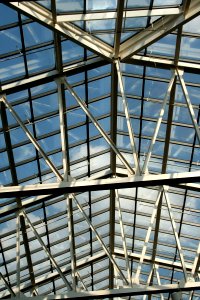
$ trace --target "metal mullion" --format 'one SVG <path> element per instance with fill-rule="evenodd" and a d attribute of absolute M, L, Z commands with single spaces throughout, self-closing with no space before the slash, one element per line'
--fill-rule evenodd
<path fill-rule="evenodd" d="M 16 219 L 16 296 L 19 297 L 20 297 L 20 228 L 20 215 L 18 211 Z"/>
<path fill-rule="evenodd" d="M 7 266 L 5 257 L 4 252 L 4 251 L 1 240 L 0 238 L 0 249 L 2 256 L 3 261 L 3 265 L 5 268 L 6 276 L 8 279 L 8 283 L 10 284 L 9 274 Z"/>
<path fill-rule="evenodd" d="M 117 139 L 117 97 L 118 81 L 117 74 L 114 62 L 112 65 L 111 63 L 111 106 L 110 108 L 111 112 L 110 123 L 111 133 L 110 131 L 111 138 L 114 144 L 116 145 Z M 110 221 L 110 231 L 109 246 L 111 255 L 115 254 L 114 253 L 115 237 L 115 190 L 110 190 L 110 217 L 109 215 Z M 112 150 L 114 149 L 110 148 L 110 159 L 111 163 L 110 167 L 112 174 L 112 176 L 116 176 L 116 153 Z M 109 266 L 109 289 L 114 288 L 114 282 L 115 272 L 113 264 L 110 261 Z"/>

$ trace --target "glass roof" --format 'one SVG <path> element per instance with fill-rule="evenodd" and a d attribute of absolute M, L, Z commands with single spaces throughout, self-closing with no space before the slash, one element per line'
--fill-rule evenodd
<path fill-rule="evenodd" d="M 198 0 L 125 0 L 73 0 L 45 0 L 41 1 L 0 1 L 0 204 L 0 298 L 15 296 L 51 296 L 67 294 L 71 289 L 88 300 L 86 292 L 99 291 L 100 298 L 127 299 L 186 299 L 195 300 L 200 299 L 199 269 L 200 265 L 200 189 L 198 177 L 200 169 L 200 97 L 200 33 L 199 26 L 200 4 Z M 46 186 L 50 188 L 61 182 L 86 186 L 77 192 L 34 192 Z M 115 295 L 112 290 L 141 289 L 137 294 Z M 155 175 L 159 180 L 146 186 L 144 180 Z M 163 293 L 150 291 L 150 286 L 165 289 Z M 136 181 L 136 185 L 122 185 L 125 179 Z M 101 187 L 103 180 L 111 184 L 107 189 Z M 14 189 L 20 186 L 22 190 L 30 189 L 26 194 Z M 111 295 L 101 296 L 102 291 L 111 290 Z M 114 180 L 118 180 L 119 186 L 112 187 Z M 175 177 L 167 183 L 163 179 Z M 98 184 L 93 189 L 92 184 L 97 180 Z M 187 291 L 183 285 L 191 284 Z M 175 179 L 181 176 L 183 181 Z"/>

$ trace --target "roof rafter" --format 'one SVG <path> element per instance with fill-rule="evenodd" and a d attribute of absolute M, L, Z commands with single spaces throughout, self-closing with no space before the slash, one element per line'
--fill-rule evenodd
<path fill-rule="evenodd" d="M 121 44 L 119 53 L 120 59 L 124 61 L 128 58 L 150 45 L 154 43 L 174 30 L 179 26 L 189 21 L 200 14 L 200 8 L 198 0 L 191 0 L 190 6 L 186 14 L 182 13 L 177 16 L 166 16 L 160 19 L 149 27 L 134 36 Z"/>
<path fill-rule="evenodd" d="M 57 32 L 86 48 L 94 52 L 103 57 L 107 60 L 112 60 L 113 52 L 113 48 L 107 44 L 101 41 L 97 38 L 91 35 L 85 31 L 79 28 L 72 24 L 66 22 L 61 24 L 61 23 L 58 24 L 54 22 L 53 17 L 51 12 L 43 7 L 32 1 L 28 2 L 27 1 L 17 2 L 11 2 L 7 3 L 10 7 L 23 13 L 29 17 L 37 21 L 43 25 L 43 26 L 47 27 L 52 30 Z"/>

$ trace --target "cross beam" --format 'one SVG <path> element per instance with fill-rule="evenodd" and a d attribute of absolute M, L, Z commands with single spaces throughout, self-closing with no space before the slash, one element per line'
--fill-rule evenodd
<path fill-rule="evenodd" d="M 167 185 L 175 186 L 182 183 L 189 183 L 198 182 L 200 175 L 200 170 L 195 172 L 190 172 L 167 174 L 152 175 L 132 176 L 124 178 L 112 178 L 106 179 L 86 180 L 78 181 L 64 182 L 45 184 L 26 185 L 22 186 L 0 187 L 0 198 L 7 197 L 17 197 L 35 195 L 47 195 L 51 194 L 58 195 L 89 191 L 117 189 L 126 188 L 142 187 L 146 186 Z M 186 187 L 181 185 L 180 185 L 180 187 Z"/>

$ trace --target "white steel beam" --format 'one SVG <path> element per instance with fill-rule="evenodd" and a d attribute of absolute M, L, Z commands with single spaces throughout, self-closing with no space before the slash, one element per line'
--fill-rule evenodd
<path fill-rule="evenodd" d="M 114 268 L 115 268 L 116 272 L 120 275 L 121 279 L 127 284 L 128 284 L 128 282 L 122 271 L 118 266 L 115 260 L 112 256 L 112 255 L 109 251 L 107 247 L 100 236 L 88 217 L 80 204 L 75 196 L 73 194 L 73 199 L 76 205 L 82 214 L 85 220 L 95 235 L 97 239 L 101 245 L 103 249 L 112 263 Z"/>
<path fill-rule="evenodd" d="M 54 22 L 53 17 L 51 12 L 45 8 L 39 5 L 33 1 L 29 1 L 13 2 L 12 1 L 7 4 L 14 9 L 17 10 L 31 18 L 39 22 L 43 25 L 49 28 L 54 31 L 58 32 L 64 36 L 69 38 L 75 42 L 88 49 L 94 52 L 108 60 L 111 60 L 113 55 L 113 48 L 107 44 L 103 42 L 81 29 L 72 24 L 65 22 L 59 24 Z"/>
<path fill-rule="evenodd" d="M 161 285 L 160 277 L 158 269 L 159 269 L 158 265 L 155 265 L 155 270 L 157 279 L 158 285 Z M 164 297 L 162 293 L 161 293 L 160 297 L 161 295 L 161 300 L 164 300 Z"/>
<path fill-rule="evenodd" d="M 58 70 L 54 70 L 36 75 L 31 76 L 31 77 L 18 80 L 10 83 L 2 84 L 1 87 L 1 91 L 6 94 L 11 93 L 25 89 L 37 86 L 44 83 L 50 82 L 58 78 L 58 79 L 64 76 L 68 76 L 76 74 L 85 70 L 87 70 L 102 66 L 107 64 L 110 63 L 106 61 L 99 57 L 95 57 L 95 58 L 88 59 L 87 61 L 79 62 L 72 64 L 73 65 L 63 67 L 63 71 L 59 72 Z"/>
<path fill-rule="evenodd" d="M 134 54 L 130 59 L 126 60 L 127 63 L 134 64 L 138 64 L 148 66 L 155 68 L 163 68 L 170 69 L 175 68 L 174 60 L 167 58 L 160 58 L 150 55 L 152 56 L 145 56 Z M 199 64 L 197 63 L 186 62 L 179 60 L 177 64 L 178 67 L 183 69 L 183 67 L 185 71 L 192 71 L 196 73 L 199 73 Z"/>
<path fill-rule="evenodd" d="M 4 94 L 0 99 L 0 101 L 3 101 L 8 110 L 9 110 L 15 119 L 27 136 L 32 143 L 39 152 L 44 159 L 46 163 L 59 180 L 62 180 L 62 177 L 57 169 L 45 153 L 40 145 L 33 136 L 32 134 L 24 124 L 23 122 L 15 111 L 10 103 L 9 103 Z"/>
<path fill-rule="evenodd" d="M 200 266 L 200 241 L 199 243 L 198 248 L 196 253 L 192 269 L 191 274 L 193 277 L 196 277 L 197 274 Z"/>
<path fill-rule="evenodd" d="M 171 257 L 171 259 L 164 259 L 157 257 L 155 259 L 155 264 L 159 265 L 160 267 L 169 268 L 174 268 L 178 270 L 182 270 L 182 266 L 181 262 L 174 261 Z M 141 254 L 137 253 L 128 252 L 128 254 L 129 258 L 135 261 L 139 261 L 141 257 Z M 122 250 L 116 249 L 115 250 L 115 257 L 124 257 L 124 253 Z M 152 257 L 149 255 L 145 255 L 144 258 L 144 262 L 152 263 Z M 190 264 L 186 263 L 186 268 L 190 273 L 192 270 L 193 266 L 190 262 Z M 200 273 L 199 270 L 198 273 Z"/>
<path fill-rule="evenodd" d="M 162 186 L 158 192 L 158 194 L 154 206 L 148 229 L 146 233 L 146 235 L 140 259 L 135 275 L 133 279 L 133 282 L 137 284 L 139 284 L 140 281 L 139 280 L 142 266 L 146 252 L 148 244 L 150 238 L 151 232 L 153 228 L 154 223 L 157 212 L 158 206 L 160 201 L 161 201 L 163 187 L 162 189 Z"/>
<path fill-rule="evenodd" d="M 16 220 L 16 285 L 17 287 L 16 292 L 16 296 L 19 297 L 20 295 L 20 215 L 18 212 Z"/>
<path fill-rule="evenodd" d="M 37 296 L 33 298 L 36 300 L 42 300 L 65 299 L 100 299 L 116 297 L 135 296 L 147 294 L 148 295 L 152 294 L 169 293 L 180 291 L 180 285 L 178 284 L 167 284 L 165 285 L 143 286 L 137 286 L 133 288 L 125 288 L 127 287 L 116 289 L 107 290 L 89 291 L 75 292 L 71 291 L 66 294 L 55 295 L 51 295 Z M 198 290 L 200 287 L 200 282 L 188 282 L 181 286 L 181 290 L 183 291 Z M 20 298 L 23 300 L 28 299 L 24 296 Z"/>
<path fill-rule="evenodd" d="M 128 256 L 126 240 L 124 229 L 123 219 L 122 214 L 120 200 L 119 194 L 117 189 L 116 188 L 115 193 L 116 206 L 118 210 L 119 220 L 121 232 L 122 241 L 124 252 L 124 254 L 126 262 L 126 266 L 128 277 L 129 284 L 132 286 L 131 281 L 131 276 L 130 265 Z"/>
<path fill-rule="evenodd" d="M 159 115 L 154 132 L 152 137 L 151 142 L 148 149 L 147 155 L 145 159 L 142 171 L 143 175 L 144 174 L 148 171 L 148 164 L 151 157 L 151 156 L 155 142 L 157 137 L 162 120 L 165 110 L 166 105 L 168 100 L 170 96 L 171 91 L 175 78 L 175 73 L 173 73 L 172 77 L 168 85 L 167 91 L 164 99 L 162 105 Z"/>
<path fill-rule="evenodd" d="M 146 285 L 146 286 L 150 286 L 149 285 L 151 281 L 152 276 L 154 271 L 154 267 L 152 266 L 147 280 Z M 144 295 L 143 298 L 143 300 L 146 300 L 147 299 L 147 295 Z"/>
<path fill-rule="evenodd" d="M 11 286 L 7 281 L 1 272 L 0 273 L 0 281 L 1 279 L 9 292 L 11 296 L 11 297 L 15 297 L 16 295 L 13 290 Z"/>
<path fill-rule="evenodd" d="M 33 225 L 25 212 L 26 211 L 21 211 L 27 223 L 33 232 L 36 237 L 38 241 L 41 245 L 43 249 L 49 258 L 49 259 L 54 267 L 57 271 L 62 279 L 68 290 L 71 291 L 72 289 L 71 285 L 63 273 L 61 269 L 54 258 L 51 254 L 49 250 L 47 248 L 40 236 Z"/>
<path fill-rule="evenodd" d="M 186 14 L 183 13 L 177 16 L 166 16 L 162 18 L 157 21 L 151 26 L 145 29 L 128 40 L 121 44 L 119 56 L 123 61 L 130 57 L 134 54 L 140 51 L 148 46 L 152 44 L 174 30 L 179 26 L 189 21 L 200 14 L 199 0 L 191 0 L 190 6 Z"/>
<path fill-rule="evenodd" d="M 120 152 L 114 143 L 108 135 L 96 120 L 87 107 L 85 102 L 81 99 L 71 87 L 65 78 L 63 81 L 65 85 L 71 94 L 88 117 L 92 122 L 97 129 L 109 145 L 116 154 L 123 164 L 127 169 L 130 174 L 134 174 L 134 170 L 133 169 Z"/>
<path fill-rule="evenodd" d="M 181 72 L 177 69 L 176 69 L 181 85 L 183 92 L 187 105 L 191 118 L 191 119 L 193 123 L 193 125 L 195 129 L 197 137 L 199 143 L 200 145 L 200 133 L 199 126 L 196 119 L 193 107 L 187 90 L 183 77 L 181 74 Z"/>
<path fill-rule="evenodd" d="M 186 267 L 185 263 L 184 256 L 181 246 L 177 230 L 176 225 L 172 212 L 172 210 L 168 194 L 165 186 L 164 185 L 163 189 L 166 201 L 169 214 L 172 226 L 173 231 L 177 246 L 181 262 L 184 275 L 185 281 L 189 280 L 188 279 L 188 276 Z"/>
<path fill-rule="evenodd" d="M 104 19 L 102 20 L 112 19 L 116 19 L 117 17 L 117 12 L 108 12 L 104 11 L 106 12 L 100 12 L 81 14 L 70 14 L 62 15 L 62 14 L 57 16 L 57 22 L 60 23 L 65 22 L 84 21 L 88 21 L 99 20 Z M 182 12 L 182 8 L 166 8 L 165 9 L 161 8 L 155 8 L 151 10 L 146 9 L 142 10 L 128 10 L 123 12 L 123 18 L 147 17 L 156 16 L 172 15 L 176 15 L 181 13 Z"/>
<path fill-rule="evenodd" d="M 118 80 L 121 94 L 122 96 L 122 100 L 124 108 L 124 110 L 126 118 L 127 125 L 130 141 L 132 150 L 133 158 L 136 170 L 136 174 L 140 174 L 140 167 L 138 158 L 137 153 L 135 142 L 133 127 L 131 122 L 128 105 L 128 101 L 127 101 L 125 92 L 124 87 L 121 70 L 120 69 L 120 64 L 118 60 L 116 60 L 116 67 L 118 76 Z"/>
<path fill-rule="evenodd" d="M 176 186 L 180 183 L 194 182 L 198 182 L 200 177 L 200 171 L 196 171 L 194 172 L 190 172 L 167 174 L 149 175 L 135 176 L 115 178 L 104 179 L 88 180 L 65 182 L 52 183 L 18 186 L 6 187 L 8 186 L 0 186 L 0 198 L 7 197 L 14 197 L 36 195 L 46 195 L 53 194 L 55 195 L 70 194 L 78 192 L 92 191 L 95 190 L 107 190 L 114 189 L 129 188 L 149 186 L 154 186 L 165 185 Z"/>

